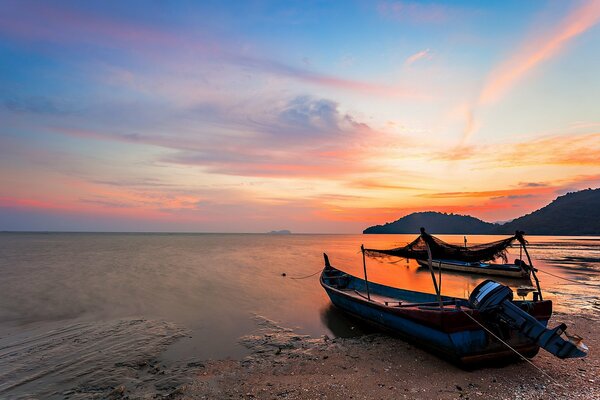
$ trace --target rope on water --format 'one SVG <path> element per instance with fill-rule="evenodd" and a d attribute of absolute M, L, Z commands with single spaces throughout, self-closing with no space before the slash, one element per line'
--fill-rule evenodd
<path fill-rule="evenodd" d="M 478 321 L 468 313 L 461 309 L 460 311 L 464 313 L 468 317 L 478 325 L 503 344 L 515 353 L 521 358 L 527 362 L 556 384 L 564 388 L 565 386 L 560 383 L 542 369 L 534 364 L 533 362 L 524 356 L 506 342 L 500 338 Z"/>
<path fill-rule="evenodd" d="M 309 275 L 297 277 L 290 277 L 290 279 L 298 280 L 310 278 L 310 277 L 314 276 L 323 271 L 323 269 L 322 268 L 317 271 Z M 287 275 L 283 274 L 281 275 L 285 276 Z"/>
<path fill-rule="evenodd" d="M 537 271 L 540 272 L 550 275 L 557 278 L 577 284 L 588 286 L 596 287 L 600 287 L 600 285 L 592 284 L 563 277 L 546 271 L 538 269 Z"/>

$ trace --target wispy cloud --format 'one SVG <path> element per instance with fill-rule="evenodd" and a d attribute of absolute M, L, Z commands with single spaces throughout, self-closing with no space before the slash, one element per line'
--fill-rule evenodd
<path fill-rule="evenodd" d="M 442 198 L 446 199 L 457 198 L 487 198 L 491 199 L 496 198 L 510 198 L 514 199 L 531 197 L 533 192 L 551 192 L 553 189 L 545 188 L 517 188 L 515 189 L 492 190 L 484 191 L 454 192 L 430 193 L 421 194 L 420 197 L 431 198 Z"/>
<path fill-rule="evenodd" d="M 6 99 L 0 104 L 0 106 L 12 112 L 19 113 L 23 113 L 44 114 L 64 116 L 65 115 L 74 114 L 78 112 L 76 108 L 68 104 L 46 96 L 29 96 L 31 97 L 14 96 L 14 97 Z"/>
<path fill-rule="evenodd" d="M 509 167 L 551 165 L 578 166 L 600 166 L 600 133 L 588 133 L 584 134 L 558 134 L 532 138 L 526 141 L 520 141 L 459 146 L 443 151 L 439 151 L 431 154 L 431 159 L 441 161 L 471 161 L 496 167 Z M 537 185 L 537 183 L 531 183 L 528 185 Z"/>
<path fill-rule="evenodd" d="M 522 187 L 543 187 L 548 185 L 546 183 L 536 182 L 519 182 L 518 185 Z"/>
<path fill-rule="evenodd" d="M 426 59 L 430 59 L 432 56 L 430 49 L 425 49 L 409 56 L 405 61 L 405 65 L 410 66 L 416 62 L 420 60 Z"/>
<path fill-rule="evenodd" d="M 555 135 L 538 138 L 527 142 L 519 143 L 501 150 L 492 158 L 495 164 L 507 167 L 529 165 L 554 165 L 577 166 L 593 166 L 600 167 L 600 133 L 588 133 L 590 134 L 570 135 Z"/>
<path fill-rule="evenodd" d="M 504 95 L 516 84 L 541 64 L 556 56 L 574 39 L 587 31 L 600 21 L 600 0 L 591 0 L 584 2 L 573 10 L 550 30 L 546 29 L 541 33 L 529 36 L 520 45 L 514 46 L 517 50 L 492 70 L 485 82 L 477 100 L 470 112 L 470 119 L 475 109 L 488 105 L 498 100 Z M 463 143 L 467 141 L 473 134 L 478 126 L 468 121 L 464 132 Z"/>
<path fill-rule="evenodd" d="M 139 22 L 105 18 L 101 16 L 53 4 L 24 1 L 11 3 L 4 13 L 0 13 L 0 35 L 9 36 L 36 43 L 52 43 L 64 46 L 85 44 L 103 48 L 119 49 L 129 57 L 146 58 L 155 66 L 177 64 L 170 60 L 186 64 L 208 63 L 217 66 L 222 63 L 262 73 L 275 75 L 311 84 L 373 96 L 398 97 L 423 97 L 413 89 L 387 83 L 383 84 L 351 79 L 306 69 L 306 64 L 301 62 L 301 66 L 292 65 L 267 56 L 246 51 L 244 47 L 221 38 L 209 32 L 204 32 L 200 35 L 152 27 Z M 164 56 L 171 53 L 171 57 Z"/>
<path fill-rule="evenodd" d="M 388 144 L 385 134 L 374 130 L 364 123 L 358 121 L 352 116 L 339 110 L 339 104 L 330 100 L 305 96 L 298 96 L 263 108 L 231 110 L 220 120 L 221 130 L 231 129 L 238 133 L 233 137 L 226 135 L 215 135 L 205 132 L 188 132 L 181 134 L 142 133 L 116 130 L 96 130 L 55 127 L 54 132 L 79 138 L 121 142 L 144 146 L 153 146 L 175 151 L 162 155 L 158 162 L 202 167 L 208 172 L 241 176 L 270 177 L 310 177 L 341 176 L 369 169 L 364 161 L 381 147 Z M 360 143 L 376 143 L 366 148 Z"/>
<path fill-rule="evenodd" d="M 600 19 L 600 0 L 590 0 L 583 3 L 558 23 L 554 29 L 541 35 L 527 38 L 518 50 L 492 71 L 480 93 L 480 104 L 487 104 L 497 100 L 528 73 L 541 63 L 555 56 L 572 40 L 597 24 Z"/>

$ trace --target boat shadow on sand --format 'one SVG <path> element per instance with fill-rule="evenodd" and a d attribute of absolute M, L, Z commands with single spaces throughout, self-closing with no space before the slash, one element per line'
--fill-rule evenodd
<path fill-rule="evenodd" d="M 455 360 L 444 358 L 443 355 L 431 348 L 424 348 L 417 343 L 399 335 L 390 330 L 376 327 L 356 317 L 347 314 L 334 305 L 330 304 L 321 310 L 321 320 L 336 338 L 357 338 L 371 336 L 381 336 L 390 338 L 410 344 L 414 349 L 414 351 L 421 352 L 429 356 L 429 362 L 433 365 L 438 365 L 440 361 L 459 370 L 470 372 L 483 368 L 503 368 L 509 365 L 517 363 L 526 363 L 519 356 L 509 357 L 504 359 L 492 360 L 485 360 L 475 363 L 467 364 L 463 364 Z M 414 354 L 410 353 L 407 357 L 414 357 Z M 369 343 L 378 343 L 375 341 L 369 341 Z"/>

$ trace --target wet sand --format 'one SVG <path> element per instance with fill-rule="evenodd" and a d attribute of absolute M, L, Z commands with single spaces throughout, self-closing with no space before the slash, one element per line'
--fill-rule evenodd
<path fill-rule="evenodd" d="M 600 359 L 598 350 L 600 343 L 600 320 L 581 316 L 560 315 L 553 319 L 567 322 L 570 331 L 584 336 L 591 350 L 586 359 L 560 360 L 542 350 L 533 360 L 534 364 L 548 374 L 551 379 L 525 361 L 499 367 L 492 366 L 469 371 L 457 367 L 425 351 L 396 338 L 381 334 L 374 334 L 356 338 L 332 339 L 325 337 L 317 339 L 299 335 L 268 320 L 259 321 L 260 328 L 255 335 L 241 339 L 253 353 L 241 361 L 225 360 L 207 361 L 202 369 L 184 389 L 179 397 L 194 399 L 237 399 L 241 398 L 276 399 L 396 399 L 400 398 L 417 399 L 562 399 L 567 398 L 600 399 Z"/>
<path fill-rule="evenodd" d="M 217 360 L 184 359 L 176 361 L 165 361 L 160 356 L 168 346 L 187 335 L 186 331 L 170 323 L 141 319 L 121 320 L 110 323 L 75 324 L 38 335 L 25 335 L 18 340 L 13 336 L 0 338 L 2 354 L 0 369 L 0 398 L 111 399 L 458 399 L 578 399 L 600 399 L 600 319 L 596 313 L 591 316 L 555 313 L 550 325 L 566 322 L 570 332 L 580 334 L 591 349 L 586 359 L 560 360 L 542 350 L 532 362 L 546 374 L 525 362 L 467 370 L 459 368 L 424 350 L 389 335 L 378 333 L 349 338 L 312 337 L 300 334 L 262 316 L 255 316 L 256 329 L 253 333 L 240 338 L 240 342 L 250 353 L 240 360 L 231 359 Z"/>

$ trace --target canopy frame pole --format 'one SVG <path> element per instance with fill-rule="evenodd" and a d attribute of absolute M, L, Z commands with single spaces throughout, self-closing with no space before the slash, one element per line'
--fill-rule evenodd
<path fill-rule="evenodd" d="M 438 286 L 434 271 L 433 270 L 432 253 L 429 244 L 425 240 L 428 256 L 428 263 L 433 283 L 441 310 L 443 310 L 443 302 L 441 296 L 440 289 Z M 441 267 L 440 269 L 440 279 L 441 277 Z"/>
<path fill-rule="evenodd" d="M 441 261 L 438 261 L 438 287 L 440 295 L 441 297 L 442 283 L 442 265 Z"/>
<path fill-rule="evenodd" d="M 543 297 L 541 287 L 538 278 L 536 274 L 536 269 L 533 265 L 532 261 L 527 248 L 525 239 L 523 237 L 524 231 L 516 231 L 515 236 L 519 242 L 527 257 L 531 274 L 533 275 L 536 285 L 537 289 L 537 293 L 540 301 L 543 301 Z"/>
<path fill-rule="evenodd" d="M 367 274 L 366 262 L 365 255 L 365 251 L 364 244 L 361 244 L 361 248 L 363 263 L 364 275 L 366 287 L 367 297 L 368 301 L 371 301 L 370 295 L 369 284 Z"/>
<path fill-rule="evenodd" d="M 535 267 L 534 267 L 530 256 L 526 246 L 523 242 L 522 244 L 523 248 L 527 257 L 530 267 L 531 273 L 533 276 L 536 283 L 537 291 L 539 296 L 539 300 L 542 301 L 543 299 L 541 287 L 537 276 Z"/>
<path fill-rule="evenodd" d="M 520 245 L 520 249 L 519 260 L 522 261 L 522 256 L 523 246 L 521 242 Z"/>

